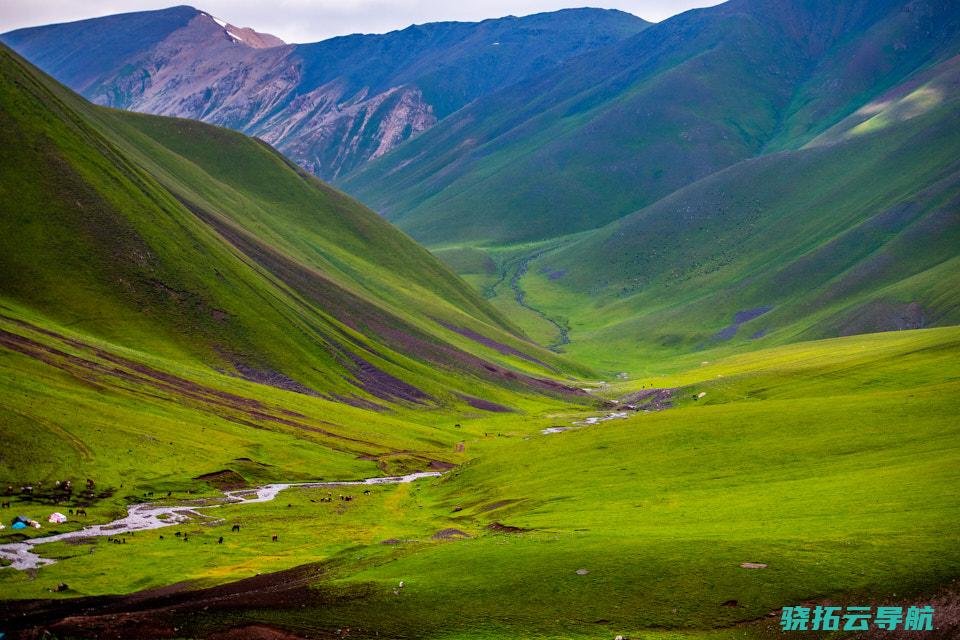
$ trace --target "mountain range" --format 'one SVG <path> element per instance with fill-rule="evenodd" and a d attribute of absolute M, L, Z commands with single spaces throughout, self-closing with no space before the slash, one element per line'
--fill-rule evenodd
<path fill-rule="evenodd" d="M 799 148 L 825 130 L 913 76 L 960 53 L 960 14 L 955 3 L 943 0 L 886 0 L 826 1 L 733 0 L 717 6 L 678 15 L 611 46 L 474 102 L 394 153 L 340 180 L 340 185 L 429 246 L 500 244 L 541 240 L 595 228 L 647 206 L 682 187 L 743 160 L 781 150 Z"/>
<path fill-rule="evenodd" d="M 329 178 L 431 249 L 468 280 L 528 335 L 591 363 L 617 369 L 633 361 L 868 331 L 953 323 L 958 313 L 949 289 L 956 250 L 953 157 L 958 156 L 956 59 L 960 52 L 960 10 L 949 0 L 733 0 L 651 24 L 620 12 L 583 9 L 470 23 L 431 23 L 377 36 L 347 36 L 314 44 L 253 48 L 231 35 L 220 19 L 187 7 L 15 31 L 2 39 L 96 103 L 212 121 L 262 137 L 309 171 Z"/>
<path fill-rule="evenodd" d="M 421 25 L 382 35 L 349 35 L 311 44 L 283 45 L 276 37 L 240 30 L 208 13 L 183 5 L 165 10 L 132 13 L 9 32 L 0 39 L 57 79 L 97 104 L 157 114 L 191 118 L 235 129 L 267 141 L 303 167 L 325 179 L 335 178 L 385 153 L 475 99 L 527 77 L 544 73 L 563 61 L 634 34 L 649 24 L 625 12 L 587 9 L 487 20 L 477 23 L 450 22 Z"/>

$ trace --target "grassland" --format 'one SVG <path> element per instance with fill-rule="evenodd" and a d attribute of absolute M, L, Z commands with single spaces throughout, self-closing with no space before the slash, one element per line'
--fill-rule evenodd
<path fill-rule="evenodd" d="M 724 359 L 683 372 L 607 388 L 614 395 L 653 384 L 675 388 L 675 408 L 546 436 L 538 434 L 547 419 L 503 422 L 497 435 L 465 434 L 464 463 L 442 479 L 380 489 L 344 507 L 310 502 L 317 492 L 292 490 L 269 504 L 231 507 L 222 526 L 192 528 L 189 544 L 149 535 L 127 543 L 127 553 L 101 542 L 94 545 L 97 570 L 91 572 L 88 545 L 49 549 L 65 560 L 40 570 L 34 582 L 10 573 L 0 575 L 5 596 L 40 595 L 46 585 L 65 580 L 77 594 L 121 592 L 187 579 L 199 586 L 297 564 L 297 558 L 319 562 L 311 587 L 324 606 L 244 610 L 243 619 L 295 630 L 352 626 L 361 637 L 590 637 L 618 633 L 647 638 L 726 636 L 734 632 L 713 629 L 760 618 L 786 604 L 828 598 L 869 602 L 931 592 L 954 577 L 960 568 L 959 541 L 951 526 L 960 508 L 956 413 L 960 410 L 960 331 L 950 328 L 863 336 L 792 345 Z M 224 623 L 225 614 L 214 612 L 194 622 L 197 633 Z M 432 534 L 453 527 L 474 537 L 437 541 Z M 486 529 L 493 521 L 525 530 L 507 533 Z M 234 519 L 245 522 L 242 536 L 226 533 Z M 766 562 L 764 570 L 740 569 L 741 562 Z M 550 419 L 569 426 L 576 413 Z M 387 537 L 410 541 L 399 545 L 379 544 Z M 218 535 L 228 536 L 227 547 L 214 544 Z M 267 535 L 280 532 L 280 543 L 270 543 Z"/>

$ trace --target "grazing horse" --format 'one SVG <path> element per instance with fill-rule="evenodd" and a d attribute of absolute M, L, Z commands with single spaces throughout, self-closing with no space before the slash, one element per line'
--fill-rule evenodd
<path fill-rule="evenodd" d="M 76 509 L 75 514 L 78 516 L 87 516 L 87 513 L 85 509 L 86 508 L 80 508 Z"/>
<path fill-rule="evenodd" d="M 278 535 L 273 535 L 272 538 L 272 542 L 277 542 L 279 537 Z"/>
<path fill-rule="evenodd" d="M 231 532 L 239 532 L 240 530 L 240 525 L 238 524 L 234 524 L 231 529 Z"/>
<path fill-rule="evenodd" d="M 224 540 L 224 539 L 221 535 L 218 540 L 218 544 L 222 544 Z"/>

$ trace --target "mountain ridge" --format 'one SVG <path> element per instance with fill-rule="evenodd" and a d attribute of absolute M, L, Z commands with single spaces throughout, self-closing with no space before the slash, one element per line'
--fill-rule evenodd
<path fill-rule="evenodd" d="M 641 18 L 613 10 L 577 9 L 468 23 L 452 22 L 417 25 L 385 34 L 342 36 L 315 43 L 256 48 L 245 46 L 207 13 L 184 6 L 153 12 L 143 12 L 14 31 L 0 38 L 62 82 L 98 104 L 158 114 L 199 119 L 263 138 L 313 173 L 325 179 L 341 175 L 381 155 L 481 95 L 544 70 L 586 50 L 604 46 L 648 26 Z"/>
<path fill-rule="evenodd" d="M 955 5 L 939 0 L 828 3 L 735 0 L 713 7 L 686 12 L 655 25 L 619 43 L 568 62 L 526 85 L 514 85 L 478 100 L 395 151 L 338 180 L 339 184 L 429 246 L 504 244 L 542 240 L 602 226 L 707 175 L 745 159 L 780 149 L 797 148 L 885 91 L 960 51 L 960 15 Z"/>

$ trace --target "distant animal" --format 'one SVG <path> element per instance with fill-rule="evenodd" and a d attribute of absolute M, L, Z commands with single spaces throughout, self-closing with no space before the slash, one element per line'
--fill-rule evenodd
<path fill-rule="evenodd" d="M 231 532 L 239 532 L 240 530 L 240 525 L 238 524 L 234 524 L 231 529 Z"/>
<path fill-rule="evenodd" d="M 272 542 L 277 542 L 279 537 L 278 535 L 273 535 L 272 538 Z"/>
<path fill-rule="evenodd" d="M 175 534 L 176 537 L 181 537 L 182 535 L 182 533 L 178 531 Z"/>
<path fill-rule="evenodd" d="M 164 536 L 162 535 L 160 535 L 159 538 L 160 540 L 164 540 Z"/>
<path fill-rule="evenodd" d="M 368 495 L 372 492 L 368 489 L 366 490 L 364 490 L 363 493 L 364 495 Z"/>
<path fill-rule="evenodd" d="M 85 508 L 79 508 L 75 510 L 75 514 L 78 516 L 87 516 L 87 512 L 86 512 Z"/>
<path fill-rule="evenodd" d="M 0 503 L 0 508 L 11 508 L 11 506 L 10 501 L 2 501 L 2 503 Z"/>
<path fill-rule="evenodd" d="M 186 542 L 187 542 L 189 538 L 187 537 L 189 536 L 185 535 L 183 537 L 183 541 Z"/>
<path fill-rule="evenodd" d="M 218 544 L 222 544 L 224 540 L 224 539 L 221 535 L 218 540 Z"/>
<path fill-rule="evenodd" d="M 288 503 L 287 507 L 290 508 L 292 507 L 292 504 Z"/>

